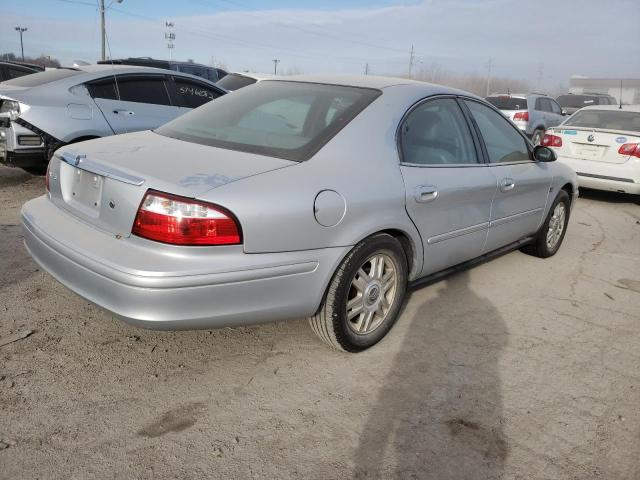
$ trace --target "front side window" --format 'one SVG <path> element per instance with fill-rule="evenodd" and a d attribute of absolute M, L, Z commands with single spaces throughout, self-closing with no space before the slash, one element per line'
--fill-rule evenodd
<path fill-rule="evenodd" d="M 483 138 L 489 157 L 489 161 L 493 163 L 516 162 L 530 160 L 530 155 L 526 140 L 522 136 L 508 120 L 497 113 L 490 108 L 477 102 L 465 100 L 477 124 Z"/>
<path fill-rule="evenodd" d="M 381 94 L 380 90 L 332 85 L 284 81 L 266 81 L 221 97 L 158 128 L 156 133 L 194 143 L 297 161 L 303 161 L 309 158 Z"/>
<path fill-rule="evenodd" d="M 555 114 L 561 115 L 562 114 L 562 110 L 560 107 L 554 100 L 548 99 L 549 102 L 551 106 L 552 112 Z"/>
<path fill-rule="evenodd" d="M 219 97 L 220 93 L 216 90 L 200 83 L 191 80 L 174 77 L 174 80 L 170 87 L 174 105 L 189 108 L 196 108 L 210 101 Z"/>
<path fill-rule="evenodd" d="M 403 123 L 400 130 L 400 144 L 404 163 L 422 165 L 440 165 L 477 164 L 477 159 L 471 133 L 462 111 L 456 101 L 450 98 L 428 101 L 412 110 Z"/>

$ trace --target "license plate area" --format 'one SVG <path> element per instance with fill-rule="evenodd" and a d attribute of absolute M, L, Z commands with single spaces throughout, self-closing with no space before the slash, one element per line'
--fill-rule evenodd
<path fill-rule="evenodd" d="M 63 198 L 68 205 L 90 217 L 97 218 L 100 212 L 102 193 L 104 182 L 104 177 L 72 166 L 61 161 L 60 166 L 60 185 Z"/>
<path fill-rule="evenodd" d="M 579 145 L 577 154 L 582 157 L 589 160 L 598 160 L 601 156 L 601 147 L 594 145 L 586 145 L 582 144 L 584 145 Z"/>

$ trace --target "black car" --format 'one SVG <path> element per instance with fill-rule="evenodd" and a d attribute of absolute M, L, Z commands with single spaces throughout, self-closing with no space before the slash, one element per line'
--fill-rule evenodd
<path fill-rule="evenodd" d="M 124 59 L 118 59 L 98 61 L 97 64 L 110 64 L 129 65 L 151 67 L 166 69 L 182 72 L 201 77 L 211 81 L 216 82 L 225 76 L 227 72 L 218 68 L 192 62 L 187 62 L 155 59 L 148 57 L 131 57 Z"/>
<path fill-rule="evenodd" d="M 562 95 L 557 98 L 558 103 L 567 114 L 572 114 L 583 107 L 597 105 L 613 105 L 617 104 L 616 99 L 610 95 L 606 94 L 593 93 L 575 94 L 568 94 Z"/>
<path fill-rule="evenodd" d="M 5 60 L 0 60 L 0 82 L 39 72 L 44 71 L 44 68 L 37 65 Z"/>

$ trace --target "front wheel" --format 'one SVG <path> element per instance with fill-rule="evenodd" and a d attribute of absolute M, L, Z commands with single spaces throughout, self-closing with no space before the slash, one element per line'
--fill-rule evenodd
<path fill-rule="evenodd" d="M 400 242 L 392 236 L 385 234 L 377 234 L 356 245 L 339 266 L 331 281 L 325 298 L 317 314 L 309 319 L 312 329 L 324 342 L 337 349 L 350 352 L 357 352 L 371 347 L 383 338 L 395 322 L 405 296 L 407 281 L 407 258 Z"/>
<path fill-rule="evenodd" d="M 570 201 L 569 196 L 565 190 L 560 190 L 553 203 L 545 221 L 535 237 L 533 243 L 522 248 L 522 252 L 542 258 L 546 258 L 554 255 L 559 249 L 565 236 L 570 214 Z"/>

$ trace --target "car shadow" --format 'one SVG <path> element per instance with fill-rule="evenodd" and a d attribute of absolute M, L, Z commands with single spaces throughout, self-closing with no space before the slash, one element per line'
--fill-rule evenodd
<path fill-rule="evenodd" d="M 579 190 L 580 198 L 583 198 L 598 201 L 613 203 L 631 203 L 640 204 L 640 197 L 625 193 L 608 191 L 588 189 L 581 187 Z"/>
<path fill-rule="evenodd" d="M 502 477 L 503 465 L 509 449 L 502 427 L 503 407 L 498 362 L 508 334 L 505 324 L 495 307 L 486 299 L 473 292 L 469 285 L 470 273 L 466 271 L 451 277 L 439 284 L 440 289 L 436 298 L 414 307 L 407 307 L 406 314 L 413 315 L 398 354 L 395 358 L 373 408 L 369 413 L 354 458 L 354 479 L 412 478 L 445 479 L 497 479 Z"/>

